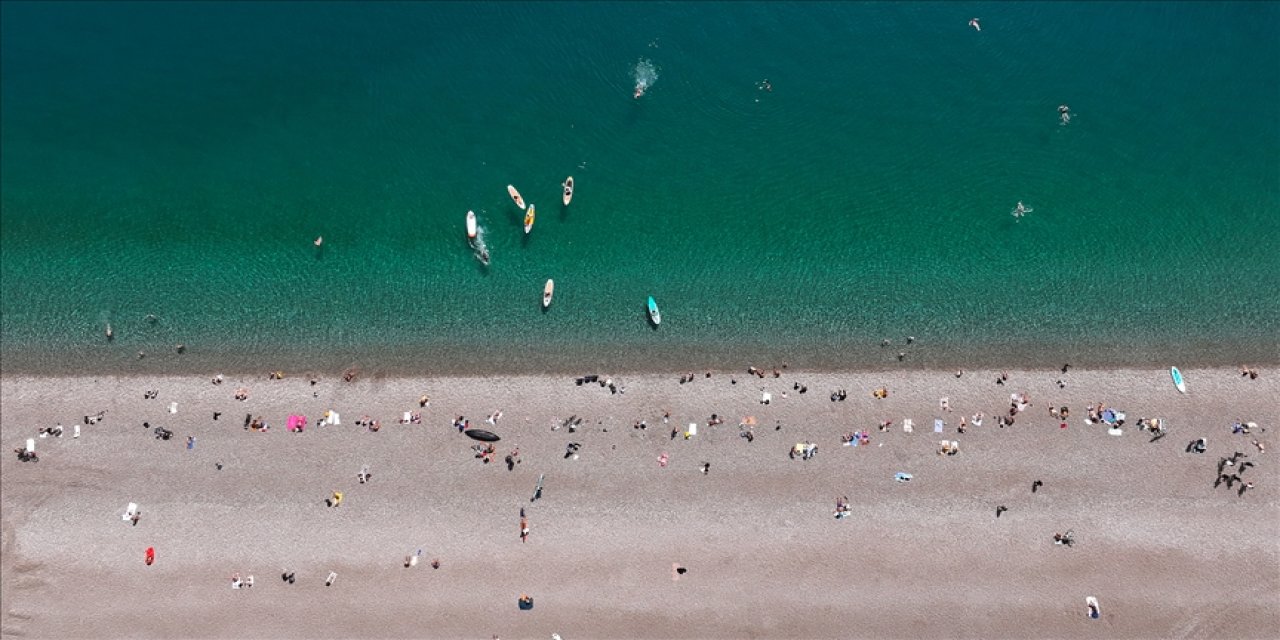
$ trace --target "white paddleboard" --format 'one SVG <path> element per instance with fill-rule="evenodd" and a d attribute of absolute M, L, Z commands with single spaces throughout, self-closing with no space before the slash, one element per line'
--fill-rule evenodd
<path fill-rule="evenodd" d="M 548 279 L 544 287 L 544 290 L 542 304 L 543 308 L 547 308 L 551 303 L 554 291 L 554 282 L 552 279 Z"/>
<path fill-rule="evenodd" d="M 524 230 L 525 234 L 530 233 L 535 221 L 535 206 L 531 204 L 528 206 L 526 215 L 524 219 Z"/>
<path fill-rule="evenodd" d="M 468 238 L 474 239 L 477 235 L 477 222 L 476 217 L 473 211 L 468 211 L 466 218 L 466 229 Z"/>
<path fill-rule="evenodd" d="M 1175 386 L 1179 392 L 1183 393 L 1187 392 L 1185 381 L 1178 367 L 1175 366 L 1170 368 L 1170 373 Z"/>
<path fill-rule="evenodd" d="M 574 191 L 574 180 L 572 176 L 568 176 L 565 182 L 562 184 L 563 188 L 563 194 L 562 201 L 564 206 L 568 206 L 570 204 Z"/>
<path fill-rule="evenodd" d="M 508 185 L 507 190 L 509 195 L 513 200 L 517 206 L 523 210 L 527 207 L 523 198 L 513 185 Z"/>

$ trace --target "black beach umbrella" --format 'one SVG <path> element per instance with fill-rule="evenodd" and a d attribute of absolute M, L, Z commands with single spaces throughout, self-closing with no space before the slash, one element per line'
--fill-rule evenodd
<path fill-rule="evenodd" d="M 500 440 L 499 436 L 487 430 L 475 429 L 469 429 L 464 432 L 464 434 L 473 439 L 486 442 L 495 442 Z"/>

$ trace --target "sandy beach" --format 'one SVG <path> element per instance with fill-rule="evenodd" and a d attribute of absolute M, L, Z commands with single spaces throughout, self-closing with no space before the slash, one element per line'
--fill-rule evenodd
<path fill-rule="evenodd" d="M 207 376 L 0 378 L 3 492 L 3 637 L 124 637 L 533 638 L 913 638 L 1265 638 L 1280 628 L 1279 474 L 1280 382 L 1272 370 L 1251 381 L 1232 369 L 1187 370 L 1188 394 L 1177 393 L 1166 370 L 1015 370 L 998 386 L 998 371 L 943 371 L 747 374 L 745 368 L 679 383 L 681 373 L 613 376 L 619 392 L 564 376 L 342 380 L 340 376 L 230 376 L 218 386 Z M 501 436 L 493 463 L 484 464 L 451 422 L 459 415 Z M 1247 492 L 1213 486 L 1220 458 L 1245 452 Z M 1099 402 L 1127 414 L 1122 436 L 1085 422 L 1087 406 Z M 19 462 L 12 450 L 59 422 L 65 435 L 35 440 L 39 462 Z M 1007 429 L 996 426 L 1013 393 L 1027 393 L 1030 404 Z M 1139 417 L 1162 419 L 1169 435 L 1155 442 L 1135 425 Z M 798 441 L 819 445 L 810 461 L 787 456 Z M 306 415 L 310 426 L 301 434 L 285 430 L 289 414 Z M 841 446 L 841 435 L 870 430 L 864 446 Z M 982 425 L 957 434 L 960 418 L 985 413 Z M 267 433 L 243 429 L 246 413 L 266 420 Z M 313 426 L 327 409 L 341 413 L 342 425 Z M 1101 619 L 1085 617 L 1085 596 L 1100 599 Z M 254 588 L 230 589 L 235 574 L 256 576 Z M 141 505 L 137 526 L 120 518 L 131 501 Z M 959 455 L 937 455 L 943 438 L 961 443 Z M 835 500 L 848 496 L 850 517 L 833 518 Z M 1053 534 L 1073 530 L 1074 547 L 1054 545 Z M 739 422 L 754 416 L 753 442 L 740 436 Z M 1208 438 L 1205 454 L 1186 453 L 1190 440 Z M 1070 407 L 1065 430 L 1047 408 Z M 355 424 L 364 415 L 382 422 L 378 433 Z M 1232 434 L 1236 421 L 1257 422 L 1251 434 Z M 398 424 L 405 411 L 421 412 L 422 424 Z M 520 541 L 520 508 L 529 518 L 530 536 Z M 518 446 L 520 462 L 509 472 L 503 458 Z M 543 497 L 531 502 L 539 474 L 546 474 Z M 583 419 L 574 433 L 559 425 L 572 415 Z M 532 611 L 516 607 L 522 593 L 535 598 Z M 172 440 L 155 439 L 156 425 L 174 431 Z M 344 492 L 340 507 L 324 505 L 334 491 Z M 694 422 L 696 436 L 670 436 Z M 373 477 L 362 485 L 356 476 L 366 464 Z M 581 443 L 576 457 L 564 457 L 569 442 Z M 418 566 L 402 565 L 421 548 Z"/>

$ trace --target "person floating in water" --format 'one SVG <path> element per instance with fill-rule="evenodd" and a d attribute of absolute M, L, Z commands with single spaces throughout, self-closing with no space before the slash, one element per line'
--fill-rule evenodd
<path fill-rule="evenodd" d="M 1064 104 L 1059 106 L 1058 109 L 1060 116 L 1061 124 L 1065 125 L 1070 123 L 1071 116 L 1069 111 L 1069 106 Z"/>
<path fill-rule="evenodd" d="M 1015 218 L 1015 220 L 1018 220 L 1026 214 L 1034 211 L 1034 209 L 1026 207 L 1020 200 L 1012 212 L 1012 214 Z"/>
<path fill-rule="evenodd" d="M 981 29 L 978 18 L 972 18 L 968 24 L 980 33 Z"/>

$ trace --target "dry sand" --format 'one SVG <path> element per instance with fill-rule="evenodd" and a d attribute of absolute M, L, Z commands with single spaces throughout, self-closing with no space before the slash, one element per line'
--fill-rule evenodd
<path fill-rule="evenodd" d="M 1280 629 L 1279 473 L 1280 385 L 1272 371 L 1251 382 L 1232 370 L 1187 370 L 1190 394 L 1176 393 L 1165 370 L 1013 371 L 1007 386 L 994 385 L 995 372 L 784 373 L 780 380 L 720 372 L 681 386 L 674 375 L 620 376 L 622 395 L 559 377 L 322 380 L 313 388 L 305 378 L 234 380 L 215 387 L 207 377 L 2 378 L 0 432 L 3 437 L 3 636 L 8 637 L 278 637 L 593 638 L 846 638 L 993 637 L 1264 638 Z M 1256 488 L 1244 495 L 1212 486 L 1220 456 L 1247 451 Z M 449 422 L 459 414 L 502 435 L 496 462 L 485 466 Z M 1130 418 L 1122 437 L 1083 423 L 1087 403 L 1120 407 Z M 56 421 L 68 426 L 66 437 L 38 440 L 39 463 L 20 463 L 11 450 Z M 316 419 L 329 407 L 341 412 L 344 424 L 288 433 L 283 424 L 291 411 Z M 1014 390 L 1030 393 L 1032 405 L 1009 429 L 995 427 Z M 1138 416 L 1164 418 L 1171 435 L 1154 443 L 1132 426 Z M 946 438 L 961 441 L 960 455 L 940 458 L 931 421 L 947 418 Z M 1259 422 L 1265 456 L 1229 428 L 1237 418 Z M 421 425 L 395 424 L 424 392 L 432 397 Z M 674 425 L 701 424 L 696 438 L 671 440 L 661 417 L 666 408 Z M 813 461 L 789 460 L 789 447 L 809 439 L 821 447 Z M 840 447 L 842 432 L 871 429 L 870 447 Z M 107 418 L 72 440 L 71 425 L 102 409 Z M 242 430 L 246 411 L 274 425 L 268 434 Z M 119 517 L 128 502 L 139 502 L 144 516 L 135 528 Z M 957 435 L 959 417 L 986 412 L 984 425 Z M 1083 615 L 1086 595 L 1100 598 L 1104 616 L 1094 622 Z M 572 413 L 587 419 L 577 433 L 550 429 Z M 1072 408 L 1067 430 L 1047 414 L 1049 403 Z M 834 500 L 846 494 L 853 505 L 850 519 L 833 519 Z M 739 418 L 758 417 L 754 443 L 739 437 Z M 525 544 L 519 536 L 519 508 L 528 509 L 532 533 Z M 253 589 L 229 589 L 234 572 L 257 578 Z M 524 461 L 509 472 L 501 458 L 518 444 Z M 154 440 L 144 421 L 174 430 L 171 441 Z M 384 422 L 377 434 L 354 425 L 364 413 Z M 1207 436 L 1208 454 L 1185 454 L 1187 441 Z M 1050 537 L 1071 528 L 1076 547 L 1055 547 Z M 524 592 L 536 597 L 533 611 L 518 611 L 515 600 Z M 543 499 L 529 502 L 539 473 L 547 474 Z M 422 548 L 423 560 L 413 569 L 402 568 L 405 555 Z M 569 441 L 583 443 L 578 460 L 562 457 Z M 340 508 L 322 502 L 335 489 L 346 493 Z M 253 392 L 247 403 L 231 399 L 242 383 Z M 297 571 L 297 584 L 282 584 L 281 568 Z M 355 480 L 364 463 L 374 474 L 368 485 Z M 505 413 L 496 428 L 483 422 L 497 408 Z M 849 390 L 847 402 L 828 400 L 837 387 Z M 897 470 L 915 474 L 913 483 L 893 482 Z M 869 396 L 881 384 L 891 389 L 885 401 Z M 153 567 L 142 562 L 148 545 L 157 549 Z M 774 394 L 771 406 L 759 404 L 762 386 Z M 875 431 L 883 418 L 896 421 L 888 434 Z M 939 412 L 941 396 L 949 396 L 954 413 Z M 907 416 L 916 421 L 913 435 L 900 429 Z M 322 584 L 331 569 L 340 575 L 332 588 Z M 690 570 L 673 581 L 673 562 Z M 727 422 L 707 428 L 712 412 Z"/>

